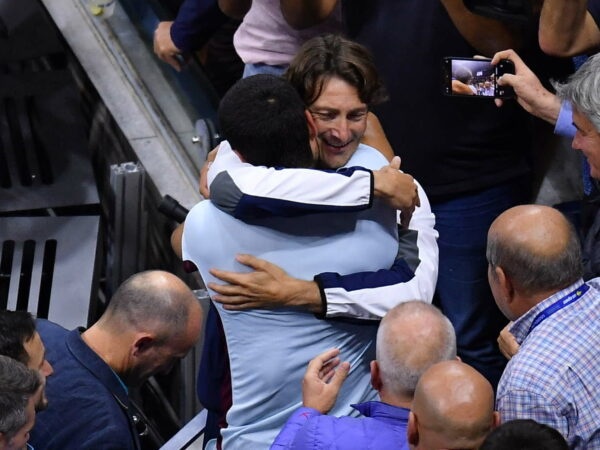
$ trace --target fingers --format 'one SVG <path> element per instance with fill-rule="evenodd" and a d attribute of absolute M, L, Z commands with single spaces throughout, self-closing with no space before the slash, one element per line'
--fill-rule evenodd
<path fill-rule="evenodd" d="M 339 389 L 347 377 L 350 370 L 350 366 L 349 362 L 341 362 L 338 367 L 330 381 L 330 384 L 334 386 Z"/>
<path fill-rule="evenodd" d="M 319 373 L 324 366 L 330 361 L 335 358 L 340 354 L 340 350 L 336 348 L 332 348 L 325 351 L 318 355 L 310 361 L 308 365 L 307 372 Z"/>
<path fill-rule="evenodd" d="M 209 271 L 211 274 L 220 280 L 230 284 L 239 285 L 243 284 L 244 274 L 217 269 L 212 268 Z M 224 286 L 218 285 L 222 288 Z"/>
<path fill-rule="evenodd" d="M 389 165 L 392 169 L 394 169 L 399 170 L 401 161 L 399 156 L 394 156 L 391 161 Z"/>
<path fill-rule="evenodd" d="M 251 268 L 255 270 L 266 271 L 266 269 L 270 267 L 274 267 L 274 265 L 265 260 L 256 257 L 252 255 L 246 254 L 236 254 L 236 260 L 242 264 Z"/>

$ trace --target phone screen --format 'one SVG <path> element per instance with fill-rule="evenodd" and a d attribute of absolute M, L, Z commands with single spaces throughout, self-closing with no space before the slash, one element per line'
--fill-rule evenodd
<path fill-rule="evenodd" d="M 509 60 L 502 60 L 497 66 L 493 66 L 490 60 L 448 57 L 443 59 L 444 85 L 444 92 L 446 95 L 457 96 L 486 98 L 509 97 L 513 92 L 505 87 L 497 86 L 496 79 L 504 73 L 511 72 L 512 64 Z"/>

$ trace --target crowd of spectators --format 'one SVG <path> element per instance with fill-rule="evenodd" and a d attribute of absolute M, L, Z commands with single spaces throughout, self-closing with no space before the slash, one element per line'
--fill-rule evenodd
<path fill-rule="evenodd" d="M 218 113 L 223 142 L 211 153 L 199 184 L 207 199 L 196 205 L 170 238 L 174 251 L 198 270 L 212 299 L 206 319 L 195 295 L 183 281 L 171 273 L 154 270 L 132 275 L 114 294 L 101 318 L 87 329 L 68 330 L 25 312 L 0 311 L 0 449 L 142 449 L 143 417 L 128 392 L 155 374 L 167 371 L 204 335 L 197 395 L 209 411 L 204 443 L 206 449 L 494 449 L 600 449 L 600 256 L 600 211 L 593 207 L 590 221 L 573 222 L 553 206 L 532 204 L 530 172 L 534 117 L 550 123 L 584 155 L 587 178 L 600 179 L 600 53 L 600 0 L 546 0 L 541 4 L 522 1 L 530 20 L 517 22 L 508 10 L 482 16 L 460 0 L 421 1 L 275 0 L 217 1 L 185 0 L 175 21 L 160 23 L 155 33 L 155 54 L 177 70 L 185 70 L 185 62 L 229 16 L 240 24 L 232 42 L 245 67 L 244 74 L 222 98 Z M 498 77 L 486 72 L 479 80 L 464 66 L 454 74 L 467 93 L 490 100 L 442 95 L 441 62 L 448 57 L 468 58 L 486 56 L 493 66 L 510 59 L 516 70 Z M 512 87 L 515 98 L 495 98 L 487 93 L 495 85 Z M 597 191 L 593 188 L 581 204 L 592 205 Z"/>

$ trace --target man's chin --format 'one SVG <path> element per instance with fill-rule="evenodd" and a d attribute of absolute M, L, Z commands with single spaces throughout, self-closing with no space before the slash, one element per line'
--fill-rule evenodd
<path fill-rule="evenodd" d="M 49 403 L 47 398 L 44 394 L 43 398 L 41 398 L 35 406 L 36 413 L 44 410 L 47 409 Z"/>

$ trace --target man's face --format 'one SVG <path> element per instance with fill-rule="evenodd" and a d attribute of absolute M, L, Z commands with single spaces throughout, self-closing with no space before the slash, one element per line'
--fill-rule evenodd
<path fill-rule="evenodd" d="M 356 89 L 345 81 L 338 78 L 333 78 L 325 82 L 320 97 L 308 108 L 316 124 L 320 150 L 319 153 L 320 165 L 327 168 L 338 168 L 345 165 L 357 149 L 359 142 L 366 130 L 368 106 L 360 100 Z"/>
<path fill-rule="evenodd" d="M 176 362 L 186 356 L 190 349 L 194 346 L 198 339 L 201 331 L 202 319 L 200 307 L 198 304 L 198 310 L 191 311 L 186 329 L 164 342 L 160 344 L 156 343 L 139 356 L 139 360 L 133 369 L 128 384 L 139 385 L 152 375 L 168 373 Z"/>
<path fill-rule="evenodd" d="M 590 174 L 595 179 L 600 179 L 600 134 L 589 119 L 575 108 L 573 110 L 573 123 L 577 130 L 574 138 L 572 142 L 572 147 L 582 152 L 588 160 L 590 167 Z"/>
<path fill-rule="evenodd" d="M 5 449 L 8 450 L 23 450 L 25 448 L 30 436 L 30 432 L 34 426 L 35 420 L 35 409 L 37 404 L 42 396 L 42 388 L 40 385 L 40 389 L 33 395 L 29 398 L 26 409 L 26 413 L 27 421 L 23 427 L 17 431 L 17 432 L 7 443 Z"/>
<path fill-rule="evenodd" d="M 43 386 L 45 387 L 46 379 L 49 376 L 53 374 L 53 369 L 49 362 L 46 360 L 45 353 L 45 348 L 38 332 L 35 332 L 32 338 L 24 343 L 24 347 L 27 352 L 29 359 L 27 364 L 28 368 L 36 370 L 42 375 Z M 40 411 L 46 408 L 48 403 L 44 388 L 42 388 L 42 393 L 39 397 L 39 401 L 36 405 L 36 410 Z"/>

